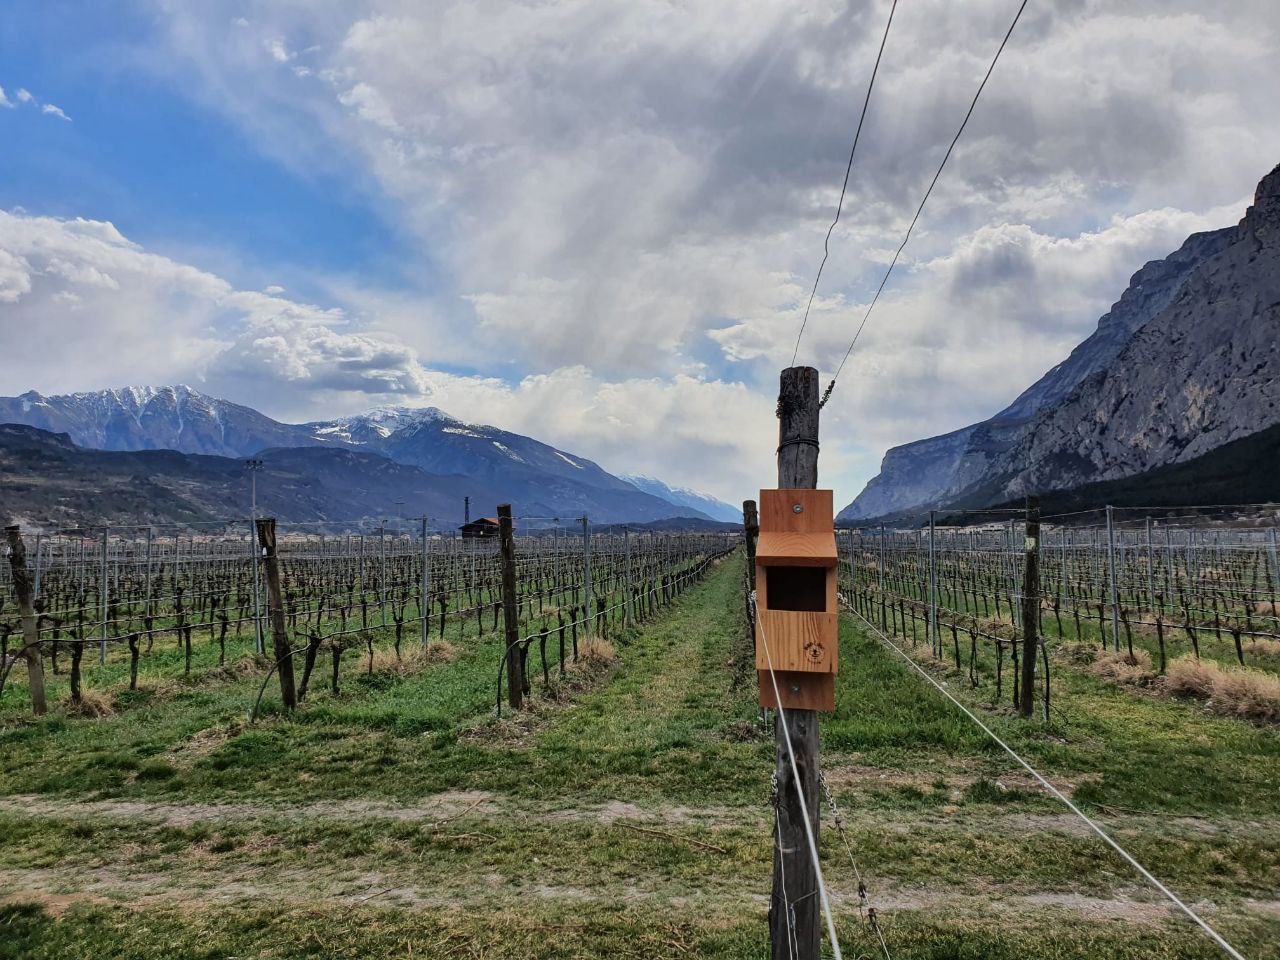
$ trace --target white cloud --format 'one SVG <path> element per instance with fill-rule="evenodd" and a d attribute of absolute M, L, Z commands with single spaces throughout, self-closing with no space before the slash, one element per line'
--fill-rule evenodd
<path fill-rule="evenodd" d="M 46 103 L 41 108 L 42 113 L 56 117 L 67 122 L 71 122 L 71 118 L 65 114 L 63 110 L 54 104 Z"/>
<path fill-rule="evenodd" d="M 475 0 L 255 2 L 252 29 L 230 29 L 240 2 L 156 3 L 168 68 L 210 107 L 226 112 L 263 151 L 306 175 L 319 168 L 370 185 L 431 282 L 429 290 L 371 290 L 348 278 L 327 281 L 341 319 L 248 321 L 223 337 L 223 368 L 272 356 L 282 408 L 362 403 L 373 385 L 399 396 L 448 390 L 457 415 L 525 426 L 523 405 L 539 414 L 529 431 L 608 463 L 611 451 L 650 463 L 612 464 L 695 486 L 719 469 L 702 448 L 768 478 L 771 395 L 791 349 L 830 217 L 886 4 L 759 0 L 673 6 L 665 0 L 553 0 L 527 5 Z M 1209 5 L 1193 0 L 1063 0 L 1030 6 L 827 410 L 822 469 L 848 500 L 885 448 L 993 413 L 1085 336 L 1143 260 L 1170 252 L 1191 229 L 1224 225 L 1239 216 L 1238 202 L 1280 157 L 1280 127 L 1263 123 L 1280 80 L 1280 6 L 1268 0 Z M 799 358 L 833 369 L 1009 18 L 1008 0 L 920 0 L 899 9 L 822 286 Z M 703 419 L 696 443 L 661 419 L 632 415 L 628 450 L 592 417 L 680 400 Z M 438 367 L 475 369 L 491 377 L 443 377 Z M 762 416 L 749 430 L 739 410 Z"/>
<path fill-rule="evenodd" d="M 0 87 L 0 108 L 7 108 L 11 109 L 15 108 L 15 104 L 7 98 L 3 87 Z"/>
<path fill-rule="evenodd" d="M 16 96 L 19 102 L 24 103 L 31 103 L 35 100 L 30 92 L 24 88 L 19 88 L 16 93 Z"/>

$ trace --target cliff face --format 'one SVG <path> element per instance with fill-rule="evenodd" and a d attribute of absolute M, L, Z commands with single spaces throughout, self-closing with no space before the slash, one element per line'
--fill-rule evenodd
<path fill-rule="evenodd" d="M 995 471 L 1013 473 L 1003 492 L 1015 496 L 1028 489 L 1065 489 L 1088 482 L 1121 478 L 1169 464 L 1182 463 L 1280 422 L 1280 170 L 1279 166 L 1261 184 L 1232 244 L 1199 265 L 1182 285 L 1171 303 L 1133 336 L 1111 366 L 1086 378 L 1063 402 L 1037 416 L 1018 441 L 993 467 Z"/>
<path fill-rule="evenodd" d="M 1029 489 L 1064 489 L 1087 482 L 1122 477 L 1189 458 L 1280 421 L 1275 402 L 1276 287 L 1280 278 L 1280 166 L 1260 182 L 1255 200 L 1240 225 L 1193 235 L 1171 256 L 1144 265 L 1089 338 L 992 419 L 943 435 L 889 450 L 880 473 L 839 516 L 848 521 L 952 503 L 964 496 L 990 500 L 1016 496 Z"/>

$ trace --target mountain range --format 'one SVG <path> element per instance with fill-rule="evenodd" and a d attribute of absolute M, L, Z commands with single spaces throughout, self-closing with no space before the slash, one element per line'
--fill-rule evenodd
<path fill-rule="evenodd" d="M 951 507 L 980 507 L 1013 501 L 1029 492 L 1045 493 L 1090 488 L 1102 494 L 1105 482 L 1127 480 L 1124 490 L 1140 489 L 1146 476 L 1168 493 L 1171 476 L 1181 479 L 1186 504 L 1196 502 L 1196 469 L 1169 472 L 1168 467 L 1198 463 L 1208 470 L 1206 455 L 1223 446 L 1257 436 L 1280 420 L 1280 165 L 1260 181 L 1252 204 L 1238 225 L 1190 236 L 1177 251 L 1138 270 L 1117 302 L 1100 318 L 1096 331 L 1012 403 L 986 421 L 888 450 L 877 475 L 839 516 L 841 523 L 854 523 Z M 1214 496 L 1246 497 L 1242 485 L 1236 494 L 1217 483 Z M 1265 450 L 1272 444 L 1259 441 L 1235 449 Z"/>
<path fill-rule="evenodd" d="M 310 501 L 266 500 L 260 504 L 284 519 L 338 520 L 394 514 L 395 503 L 410 515 L 428 514 L 451 522 L 464 518 L 463 495 L 472 497 L 473 515 L 491 512 L 497 501 L 510 501 L 522 516 L 572 517 L 586 514 L 598 522 L 645 522 L 677 517 L 711 520 L 710 506 L 722 516 L 733 511 L 727 504 L 645 478 L 644 488 L 607 472 L 592 461 L 509 431 L 461 421 L 435 408 L 381 408 L 362 415 L 300 424 L 281 423 L 251 408 L 180 386 L 128 388 L 51 396 L 32 392 L 0 399 L 0 422 L 36 428 L 47 436 L 37 443 L 32 434 L 5 433 L 0 441 L 59 453 L 51 462 L 68 471 L 92 464 L 113 471 L 136 469 L 134 476 L 146 477 L 145 467 L 168 470 L 171 479 L 204 477 L 204 485 L 185 510 L 223 516 L 244 514 L 244 457 L 265 459 L 259 490 L 269 498 L 273 479 L 299 492 L 285 477 L 314 478 L 327 490 Z M 193 458 L 179 469 L 177 460 L 158 458 L 125 460 L 80 456 L 90 452 L 137 453 L 169 451 Z M 240 492 L 233 505 L 219 494 L 224 479 Z M 339 502 L 350 495 L 364 498 L 352 503 Z M 358 475 L 369 478 L 364 490 Z"/>

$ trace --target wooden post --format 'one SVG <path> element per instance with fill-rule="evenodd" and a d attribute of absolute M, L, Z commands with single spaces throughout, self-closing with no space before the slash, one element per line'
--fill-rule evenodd
<path fill-rule="evenodd" d="M 505 632 L 508 699 L 513 710 L 522 708 L 524 690 L 523 661 L 517 642 L 519 638 L 516 592 L 516 577 L 511 508 L 510 504 L 501 504 L 498 508 L 503 607 Z"/>
<path fill-rule="evenodd" d="M 46 713 L 47 706 L 44 688 L 43 666 L 39 643 L 38 619 L 34 609 L 32 581 L 26 566 L 26 550 L 17 524 L 5 528 L 14 590 L 17 597 L 23 637 L 23 652 L 27 667 L 33 713 L 38 716 Z"/>
<path fill-rule="evenodd" d="M 743 508 L 748 588 L 747 617 L 748 628 L 751 633 L 754 645 L 755 633 L 754 615 L 750 601 L 750 595 L 756 591 L 756 546 L 759 534 L 759 521 L 756 501 L 748 499 L 743 501 Z"/>
<path fill-rule="evenodd" d="M 1022 607 L 1023 649 L 1019 706 L 1021 715 L 1028 718 L 1032 715 L 1035 693 L 1035 676 L 1039 642 L 1039 560 L 1040 514 L 1038 497 L 1029 494 L 1026 501 L 1026 520 L 1024 569 Z"/>
<path fill-rule="evenodd" d="M 268 620 L 272 635 L 274 652 L 283 703 L 287 710 L 296 707 L 296 699 L 293 664 L 289 649 L 276 546 L 275 518 L 258 518 L 256 522 L 258 539 L 265 570 L 268 596 Z"/>
<path fill-rule="evenodd" d="M 793 709 L 786 712 L 787 732 L 780 723 L 775 725 L 775 775 L 777 786 L 775 840 L 770 918 L 771 957 L 775 960 L 818 960 L 820 953 L 820 909 L 816 871 L 810 856 L 800 797 L 804 796 L 815 841 L 819 834 L 819 728 L 817 711 Z M 777 413 L 779 419 L 778 482 L 779 489 L 816 489 L 817 483 L 819 420 L 819 380 L 816 368 L 794 367 L 782 370 Z M 786 739 L 788 731 L 800 781 L 793 776 Z M 790 924 L 786 912 L 787 903 L 791 911 Z"/>

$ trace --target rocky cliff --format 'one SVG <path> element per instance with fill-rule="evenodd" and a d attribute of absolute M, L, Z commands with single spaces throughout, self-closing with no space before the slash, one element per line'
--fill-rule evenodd
<path fill-rule="evenodd" d="M 1260 182 L 1255 201 L 1239 225 L 1191 236 L 1173 255 L 1143 266 L 1091 336 L 991 420 L 889 450 L 879 473 L 839 517 L 848 522 L 966 500 L 971 503 L 1010 498 L 1032 488 L 1043 491 L 1126 476 L 1195 457 L 1219 445 L 1264 428 L 1280 419 L 1274 406 L 1275 288 L 1280 281 L 1280 166 Z"/>

